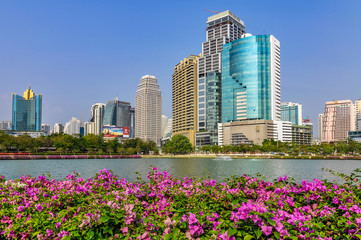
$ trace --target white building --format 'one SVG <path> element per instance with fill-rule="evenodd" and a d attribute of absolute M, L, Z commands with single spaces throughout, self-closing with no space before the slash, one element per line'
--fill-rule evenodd
<path fill-rule="evenodd" d="M 168 117 L 167 117 L 164 115 L 162 115 L 162 119 L 161 132 L 162 136 L 164 137 L 166 127 L 168 123 Z"/>
<path fill-rule="evenodd" d="M 11 130 L 12 126 L 11 121 L 4 121 L 0 122 L 0 130 Z"/>
<path fill-rule="evenodd" d="M 172 136 L 172 124 L 173 122 L 171 117 L 169 120 L 168 118 L 167 124 L 164 131 L 163 138 L 167 138 Z"/>
<path fill-rule="evenodd" d="M 361 99 L 355 101 L 355 131 L 361 131 Z"/>
<path fill-rule="evenodd" d="M 162 136 L 161 131 L 162 119 L 161 121 L 162 109 L 162 103 L 161 92 L 155 76 L 145 75 L 140 79 L 140 83 L 136 92 L 135 105 L 135 136 L 145 141 L 153 140 L 160 147 L 160 140 Z"/>
<path fill-rule="evenodd" d="M 63 125 L 59 123 L 55 123 L 53 129 L 53 133 L 59 133 L 57 134 L 64 132 L 64 126 Z"/>
<path fill-rule="evenodd" d="M 321 143 L 323 140 L 322 132 L 323 128 L 324 118 L 324 114 L 319 114 L 318 117 L 318 138 Z"/>
<path fill-rule="evenodd" d="M 50 134 L 51 129 L 50 131 L 50 125 L 48 124 L 41 124 L 41 130 L 47 134 L 47 135 L 51 135 Z"/>
<path fill-rule="evenodd" d="M 292 142 L 292 123 L 287 121 L 274 121 L 274 127 L 275 125 L 274 132 L 274 140 L 284 142 Z"/>
<path fill-rule="evenodd" d="M 91 115 L 88 124 L 87 124 L 84 125 L 84 130 L 85 130 L 84 134 L 92 134 L 101 135 L 102 133 L 103 123 L 104 115 L 106 104 L 102 103 L 94 103 L 96 104 L 92 105 L 91 111 Z"/>
<path fill-rule="evenodd" d="M 74 135 L 80 134 L 81 121 L 78 119 L 74 117 L 72 117 L 72 120 L 66 123 L 64 128 L 64 132 L 65 134 Z"/>

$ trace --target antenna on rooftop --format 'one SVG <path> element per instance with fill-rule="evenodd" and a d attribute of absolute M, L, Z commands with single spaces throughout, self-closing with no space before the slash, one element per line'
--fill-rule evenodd
<path fill-rule="evenodd" d="M 220 13 L 220 12 L 206 9 L 203 10 L 206 11 L 214 13 Z"/>

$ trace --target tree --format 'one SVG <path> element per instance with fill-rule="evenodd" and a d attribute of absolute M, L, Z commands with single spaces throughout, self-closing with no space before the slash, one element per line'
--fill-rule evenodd
<path fill-rule="evenodd" d="M 179 154 L 186 154 L 192 152 L 193 150 L 192 144 L 190 142 L 188 138 L 182 135 L 176 135 L 172 137 L 172 139 L 167 142 L 165 146 L 163 146 L 162 150 L 164 153 Z"/>

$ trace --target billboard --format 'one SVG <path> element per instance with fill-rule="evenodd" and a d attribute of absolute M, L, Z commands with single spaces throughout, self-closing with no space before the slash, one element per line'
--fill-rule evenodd
<path fill-rule="evenodd" d="M 116 138 L 120 137 L 129 138 L 129 127 L 122 127 L 108 126 L 104 126 L 103 129 L 103 136 L 106 137 L 112 137 Z"/>

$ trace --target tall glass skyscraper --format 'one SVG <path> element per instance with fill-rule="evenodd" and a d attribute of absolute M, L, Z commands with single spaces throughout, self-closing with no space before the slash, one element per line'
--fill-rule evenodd
<path fill-rule="evenodd" d="M 206 42 L 203 42 L 202 47 L 202 57 L 199 58 L 198 63 L 198 128 L 197 130 L 202 132 L 196 134 L 196 145 L 198 146 L 210 144 L 212 145 L 217 144 L 218 140 L 217 133 L 218 129 L 218 125 L 221 121 L 221 100 L 222 102 L 221 87 L 222 56 L 221 56 L 224 44 L 237 40 L 245 33 L 245 27 L 244 22 L 228 10 L 212 16 L 208 18 L 207 25 L 207 29 Z"/>
<path fill-rule="evenodd" d="M 282 103 L 281 104 L 281 117 L 282 121 L 288 121 L 292 123 L 292 125 L 301 125 L 303 124 L 302 111 L 302 105 L 298 103 L 286 102 Z"/>
<path fill-rule="evenodd" d="M 12 96 L 12 130 L 17 131 L 41 131 L 42 111 L 42 94 L 36 96 L 29 85 L 29 89 L 26 90 L 22 96 L 17 95 L 13 93 Z"/>
<path fill-rule="evenodd" d="M 134 111 L 131 107 L 130 103 L 128 102 L 120 101 L 116 98 L 113 100 L 108 101 L 105 107 L 105 110 L 103 120 L 103 126 L 129 127 L 130 132 L 130 136 L 134 136 L 134 126 L 132 127 L 133 122 L 132 121 L 133 117 L 134 119 Z"/>
<path fill-rule="evenodd" d="M 222 123 L 243 120 L 281 120 L 280 107 L 280 44 L 278 40 L 271 35 L 263 35 L 253 36 L 247 33 L 245 37 L 224 45 L 222 56 Z"/>

